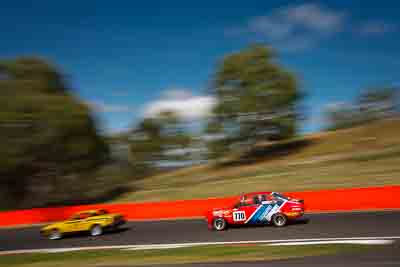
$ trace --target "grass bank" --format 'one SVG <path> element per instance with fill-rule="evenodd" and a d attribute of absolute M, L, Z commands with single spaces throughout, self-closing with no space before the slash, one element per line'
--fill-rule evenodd
<path fill-rule="evenodd" d="M 253 246 L 210 246 L 161 250 L 131 251 L 113 250 L 73 252 L 48 254 L 44 253 L 40 254 L 32 254 L 0 256 L 0 266 L 15 267 L 68 267 L 72 266 L 77 267 L 122 266 L 137 266 L 163 264 L 206 263 L 204 262 L 221 262 L 228 261 L 232 262 L 245 261 L 274 260 L 309 256 L 328 255 L 343 253 L 350 253 L 366 251 L 372 247 L 364 245 L 323 245 L 276 247 L 261 245 L 255 245 Z"/>
<path fill-rule="evenodd" d="M 400 184 L 400 119 L 392 119 L 375 122 L 355 128 L 310 135 L 280 144 L 259 144 L 255 161 L 236 164 L 235 160 L 222 166 L 208 164 L 186 168 L 136 181 L 131 186 L 137 190 L 125 194 L 118 198 L 116 202 L 152 201 L 201 198 L 235 195 L 242 192 L 265 190 L 269 191 L 297 191 L 371 186 L 394 185 Z"/>

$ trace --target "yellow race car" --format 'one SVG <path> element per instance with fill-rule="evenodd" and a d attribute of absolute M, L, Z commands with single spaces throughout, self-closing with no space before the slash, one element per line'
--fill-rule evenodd
<path fill-rule="evenodd" d="M 61 239 L 64 235 L 77 232 L 88 232 L 92 236 L 98 236 L 102 234 L 105 230 L 117 228 L 126 222 L 124 218 L 121 214 L 111 214 L 103 209 L 98 210 L 92 210 L 80 212 L 74 215 L 69 219 L 65 221 L 51 224 L 44 227 L 40 230 L 42 236 L 44 236 L 51 240 Z"/>

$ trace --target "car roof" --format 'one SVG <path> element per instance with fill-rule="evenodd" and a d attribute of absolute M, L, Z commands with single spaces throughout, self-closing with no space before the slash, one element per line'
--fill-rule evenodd
<path fill-rule="evenodd" d="M 105 209 L 97 209 L 93 210 L 88 210 L 77 212 L 76 214 L 92 213 L 97 213 L 104 210 Z"/>

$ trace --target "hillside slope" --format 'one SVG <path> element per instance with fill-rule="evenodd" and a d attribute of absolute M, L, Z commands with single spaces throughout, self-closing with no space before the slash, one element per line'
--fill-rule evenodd
<path fill-rule="evenodd" d="M 118 202 L 133 201 L 144 201 L 188 199 L 233 195 L 243 192 L 258 190 L 288 191 L 309 190 L 387 185 L 400 185 L 400 119 L 391 119 L 371 123 L 366 125 L 350 129 L 308 135 L 300 139 L 280 143 L 259 145 L 257 149 L 257 160 L 243 164 L 227 164 L 218 167 L 213 164 L 209 164 L 191 167 L 147 178 L 131 185 L 138 190 L 126 194 L 117 200 Z"/>

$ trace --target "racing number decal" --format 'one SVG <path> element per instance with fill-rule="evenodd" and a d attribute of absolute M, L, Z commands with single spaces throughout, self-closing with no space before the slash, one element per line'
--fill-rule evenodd
<path fill-rule="evenodd" d="M 235 211 L 237 212 L 233 212 L 233 220 L 236 221 L 246 221 L 246 216 L 244 211 Z"/>

